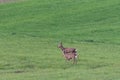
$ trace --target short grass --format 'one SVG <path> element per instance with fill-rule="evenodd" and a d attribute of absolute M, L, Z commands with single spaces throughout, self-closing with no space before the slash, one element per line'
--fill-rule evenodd
<path fill-rule="evenodd" d="M 120 41 L 120 9 L 119 4 L 120 6 L 120 0 L 26 0 L 24 1 L 15 3 L 1 3 L 0 6 L 0 80 L 120 80 Z M 65 47 L 73 47 L 77 48 L 79 56 L 78 64 L 72 64 L 72 61 L 66 62 L 62 55 L 61 51 L 56 47 L 61 40 Z"/>

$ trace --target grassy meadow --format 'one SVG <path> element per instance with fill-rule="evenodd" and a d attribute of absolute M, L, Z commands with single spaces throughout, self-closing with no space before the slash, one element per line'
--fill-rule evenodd
<path fill-rule="evenodd" d="M 0 3 L 0 80 L 120 80 L 120 0 L 28 0 L 22 1 L 24 0 L 16 2 L 8 2 Z M 73 47 L 77 48 L 79 56 L 78 63 L 76 64 L 72 64 L 72 61 L 66 62 L 62 55 L 62 51 L 56 47 L 61 40 L 65 47 Z"/>

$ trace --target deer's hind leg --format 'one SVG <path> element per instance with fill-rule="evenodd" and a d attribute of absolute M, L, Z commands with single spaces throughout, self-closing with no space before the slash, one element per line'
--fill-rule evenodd
<path fill-rule="evenodd" d="M 73 59 L 73 63 L 76 64 L 77 64 L 77 54 L 75 53 L 73 53 L 73 57 L 74 55 Z"/>

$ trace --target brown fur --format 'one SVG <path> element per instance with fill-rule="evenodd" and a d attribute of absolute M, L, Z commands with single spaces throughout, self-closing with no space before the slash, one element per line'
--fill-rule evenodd
<path fill-rule="evenodd" d="M 66 60 L 70 61 L 69 60 L 73 59 L 75 61 L 72 63 L 76 63 L 77 53 L 76 49 L 74 48 L 64 48 L 62 44 L 62 42 L 58 45 L 58 49 L 59 48 L 62 50 L 63 54 L 66 59 Z"/>

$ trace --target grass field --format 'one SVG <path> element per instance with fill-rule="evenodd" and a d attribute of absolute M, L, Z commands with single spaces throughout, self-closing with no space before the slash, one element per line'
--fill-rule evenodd
<path fill-rule="evenodd" d="M 0 80 L 120 80 L 120 0 L 24 0 L 26 1 L 0 3 Z M 62 55 L 61 51 L 56 47 L 61 40 L 65 47 L 73 47 L 77 48 L 79 56 L 78 64 L 72 64 L 72 61 L 66 62 Z"/>

